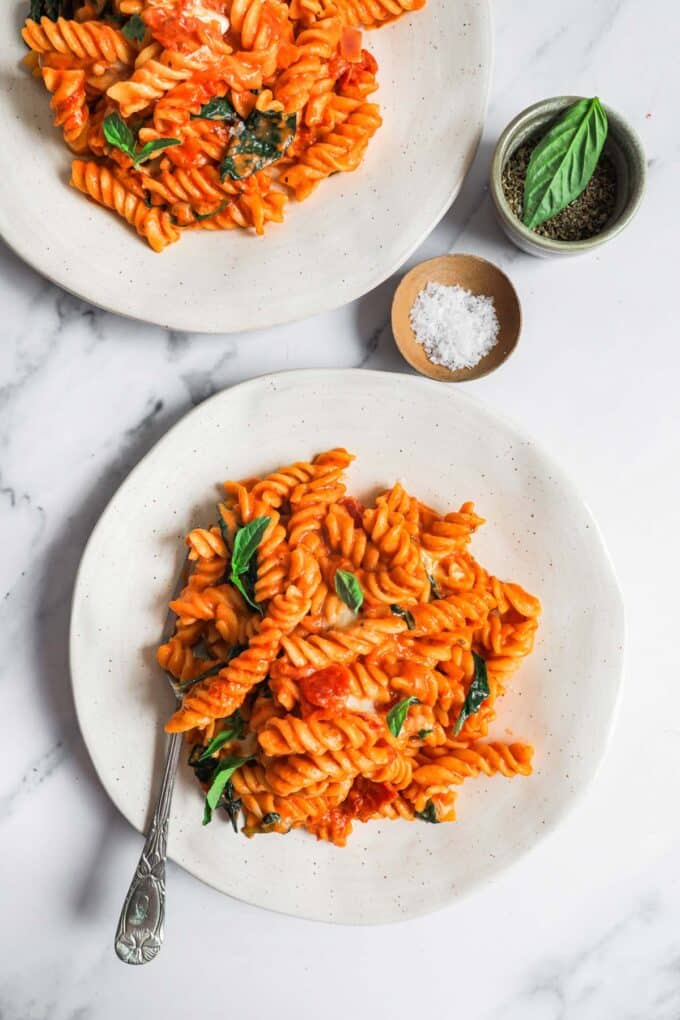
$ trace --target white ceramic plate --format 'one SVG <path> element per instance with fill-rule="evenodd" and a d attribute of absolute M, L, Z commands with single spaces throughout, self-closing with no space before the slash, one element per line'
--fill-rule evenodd
<path fill-rule="evenodd" d="M 144 828 L 159 775 L 163 743 L 162 726 L 174 702 L 153 656 L 183 553 L 182 537 L 190 527 L 213 521 L 219 481 L 265 471 L 340 444 L 359 455 L 349 474 L 349 490 L 364 498 L 398 480 L 434 507 L 450 507 L 472 498 L 488 523 L 473 541 L 473 552 L 491 571 L 519 582 L 541 597 L 545 607 L 536 647 L 501 704 L 498 732 L 505 739 L 507 727 L 535 745 L 535 773 L 531 778 L 470 780 L 460 789 L 457 823 L 436 825 L 400 822 L 357 824 L 346 849 L 337 849 L 302 833 L 245 839 L 220 822 L 202 828 L 202 797 L 186 764 L 181 766 L 170 825 L 170 855 L 186 869 L 218 889 L 252 903 L 299 916 L 345 923 L 380 923 L 413 917 L 447 904 L 524 854 L 561 818 L 593 776 L 605 748 L 619 689 L 624 616 L 618 588 L 598 530 L 575 489 L 535 443 L 479 404 L 435 382 L 387 373 L 313 370 L 262 377 L 215 396 L 188 415 L 159 442 L 121 486 L 91 536 L 81 564 L 72 608 L 71 661 L 76 705 L 82 731 L 99 776 L 115 804 L 137 829 Z"/>
<path fill-rule="evenodd" d="M 198 332 L 237 332 L 295 320 L 346 303 L 369 291 L 396 270 L 432 229 L 455 198 L 476 150 L 482 129 L 491 70 L 491 30 L 488 0 L 430 0 L 425 9 L 370 34 L 367 44 L 381 64 L 378 98 L 385 123 L 370 145 L 365 162 L 356 173 L 339 175 L 325 182 L 307 202 L 290 204 L 285 225 L 272 225 L 263 239 L 241 232 L 186 232 L 180 241 L 158 256 L 115 215 L 97 207 L 67 185 L 70 161 L 59 131 L 51 126 L 48 93 L 18 64 L 25 50 L 18 31 L 28 0 L 5 0 L 0 6 L 0 171 L 4 196 L 0 206 L 0 233 L 17 254 L 44 275 L 76 295 L 112 311 L 176 329 Z"/>

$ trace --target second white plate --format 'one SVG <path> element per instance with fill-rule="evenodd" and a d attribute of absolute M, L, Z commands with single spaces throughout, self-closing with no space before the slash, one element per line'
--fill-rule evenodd
<path fill-rule="evenodd" d="M 529 779 L 480 778 L 463 784 L 457 803 L 458 822 L 438 825 L 398 822 L 358 824 L 345 850 L 324 844 L 301 832 L 244 839 L 224 823 L 201 827 L 202 798 L 186 764 L 180 770 L 170 826 L 170 855 L 190 872 L 224 892 L 262 906 L 300 916 L 344 923 L 378 923 L 410 918 L 445 905 L 524 854 L 559 821 L 594 775 L 607 741 L 619 689 L 623 634 L 622 604 L 611 566 L 594 522 L 571 483 L 535 443 L 487 409 L 447 387 L 414 377 L 363 371 L 306 371 L 263 377 L 221 393 L 194 410 L 159 442 L 125 481 L 93 531 L 81 564 L 73 603 L 71 657 L 75 701 L 82 731 L 100 779 L 114 802 L 137 829 L 144 829 L 159 777 L 164 744 L 163 726 L 174 701 L 153 658 L 168 600 L 183 554 L 182 537 L 191 526 L 212 521 L 221 480 L 258 474 L 340 444 L 359 455 L 349 474 L 349 488 L 361 498 L 398 480 L 434 507 L 451 507 L 471 498 L 488 523 L 474 540 L 473 553 L 494 573 L 517 581 L 541 598 L 544 608 L 537 647 L 521 669 L 500 708 L 499 735 L 508 729 L 535 745 L 535 773 Z"/>
<path fill-rule="evenodd" d="M 358 171 L 329 178 L 304 204 L 290 203 L 284 225 L 272 225 L 263 239 L 241 232 L 186 231 L 180 241 L 158 256 L 118 217 L 89 202 L 67 185 L 71 158 L 51 120 L 48 93 L 19 65 L 25 50 L 19 32 L 29 3 L 8 0 L 0 5 L 0 132 L 3 142 L 0 152 L 3 200 L 0 204 L 0 236 L 29 264 L 65 289 L 108 310 L 179 330 L 224 333 L 263 327 L 302 318 L 343 304 L 366 293 L 395 271 L 431 230 L 455 197 L 476 151 L 483 124 L 491 71 L 492 51 L 489 0 L 430 0 L 424 9 L 368 35 L 367 44 L 380 63 L 378 94 L 384 121 Z"/>

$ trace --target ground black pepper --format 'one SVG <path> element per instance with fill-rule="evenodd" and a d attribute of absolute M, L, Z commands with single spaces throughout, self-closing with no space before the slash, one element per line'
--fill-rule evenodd
<path fill-rule="evenodd" d="M 563 210 L 532 230 L 538 234 L 559 241 L 576 241 L 588 239 L 601 232 L 609 221 L 616 205 L 617 189 L 617 176 L 613 162 L 606 154 L 602 154 L 591 179 L 583 192 Z M 524 181 L 531 154 L 538 143 L 538 138 L 524 143 L 508 158 L 502 174 L 502 185 L 505 196 L 514 214 L 522 220 Z"/>

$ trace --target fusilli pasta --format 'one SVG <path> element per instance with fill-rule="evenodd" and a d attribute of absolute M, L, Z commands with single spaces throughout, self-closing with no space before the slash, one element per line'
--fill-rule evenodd
<path fill-rule="evenodd" d="M 21 35 L 30 51 L 25 62 L 50 92 L 54 119 L 75 159 L 70 183 L 95 202 L 116 212 L 158 252 L 180 238 L 182 229 L 221 230 L 239 228 L 262 235 L 268 223 L 281 223 L 288 199 L 305 200 L 326 177 L 355 170 L 363 160 L 369 142 L 382 123 L 379 107 L 368 99 L 377 88 L 377 62 L 362 45 L 362 28 L 374 28 L 424 6 L 425 0 L 81 0 L 33 0 Z M 384 579 L 377 579 L 373 598 L 384 601 L 388 596 Z"/>
<path fill-rule="evenodd" d="M 525 776 L 531 773 L 532 748 L 523 742 L 488 739 L 488 731 L 509 678 L 532 649 L 541 609 L 539 601 L 518 585 L 492 576 L 469 553 L 470 538 L 483 522 L 470 502 L 445 515 L 425 506 L 398 485 L 378 496 L 371 508 L 346 495 L 343 473 L 353 458 L 344 449 L 335 449 L 261 477 L 226 483 L 216 526 L 193 528 L 186 537 L 192 571 L 181 594 L 170 604 L 177 617 L 177 633 L 157 651 L 159 664 L 177 680 L 184 699 L 165 729 L 186 734 L 192 764 L 209 802 L 225 810 L 234 823 L 242 810 L 246 835 L 299 828 L 343 846 L 355 822 L 386 818 L 454 821 L 457 787 L 477 775 Z"/>

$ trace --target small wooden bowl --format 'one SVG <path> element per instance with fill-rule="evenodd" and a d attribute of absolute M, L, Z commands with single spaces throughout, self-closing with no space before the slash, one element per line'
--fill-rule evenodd
<path fill-rule="evenodd" d="M 521 329 L 521 308 L 515 289 L 506 275 L 493 264 L 477 256 L 465 254 L 452 254 L 431 259 L 418 264 L 404 276 L 395 293 L 392 308 L 392 329 L 398 348 L 408 363 L 420 373 L 441 382 L 459 382 L 483 377 L 498 368 L 510 355 L 516 347 Z M 500 328 L 497 342 L 490 352 L 473 367 L 454 371 L 430 361 L 422 345 L 417 341 L 410 322 L 410 312 L 418 293 L 431 281 L 447 285 L 459 285 L 475 295 L 485 295 L 493 298 Z"/>

